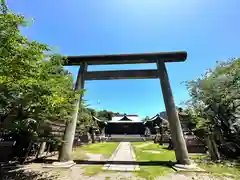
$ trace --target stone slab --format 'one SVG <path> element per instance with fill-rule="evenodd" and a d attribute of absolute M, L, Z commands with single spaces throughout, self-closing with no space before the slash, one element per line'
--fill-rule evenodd
<path fill-rule="evenodd" d="M 75 165 L 76 163 L 73 161 L 69 161 L 65 162 L 54 162 L 51 164 L 42 164 L 42 167 L 45 168 L 69 168 Z"/>
<path fill-rule="evenodd" d="M 172 167 L 178 171 L 182 171 L 193 172 L 205 172 L 205 170 L 197 166 L 198 165 L 193 163 L 189 165 L 176 164 Z"/>
<path fill-rule="evenodd" d="M 119 162 L 123 161 L 124 162 L 132 162 L 136 161 L 135 153 L 134 153 L 130 142 L 121 142 L 115 151 L 109 159 L 109 161 L 113 161 Z M 131 164 L 111 164 L 109 163 L 104 165 L 103 169 L 107 170 L 120 171 L 138 171 L 140 170 L 139 165 Z"/>

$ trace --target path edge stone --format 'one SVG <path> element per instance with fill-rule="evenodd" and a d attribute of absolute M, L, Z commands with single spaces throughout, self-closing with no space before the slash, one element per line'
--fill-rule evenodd
<path fill-rule="evenodd" d="M 102 169 L 107 170 L 108 170 L 108 169 L 111 164 L 107 163 L 110 161 L 112 161 L 119 149 L 121 144 L 121 142 L 120 142 L 115 150 L 110 157 L 106 162 L 106 163 L 102 168 Z"/>

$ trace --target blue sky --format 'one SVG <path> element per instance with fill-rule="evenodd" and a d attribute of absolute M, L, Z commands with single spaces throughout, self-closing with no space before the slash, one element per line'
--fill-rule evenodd
<path fill-rule="evenodd" d="M 65 55 L 106 54 L 157 52 L 183 50 L 188 52 L 188 58 L 186 62 L 182 63 L 175 63 L 167 64 L 171 85 L 175 99 L 176 105 L 178 105 L 189 98 L 185 85 L 180 82 L 195 79 L 205 72 L 205 70 L 214 66 L 216 61 L 222 60 L 226 60 L 232 57 L 239 57 L 240 51 L 239 45 L 240 39 L 240 12 L 239 10 L 240 4 L 239 0 L 134 0 L 37 0 L 7 0 L 9 8 L 19 13 L 23 14 L 27 18 L 34 18 L 34 23 L 29 27 L 23 29 L 22 33 L 32 39 L 48 44 L 58 52 Z M 155 80 L 123 80 L 101 81 L 92 81 L 86 82 L 86 94 L 84 98 L 93 107 L 97 109 L 106 109 L 122 113 L 137 114 L 142 117 L 147 116 L 152 116 L 161 111 L 165 110 L 164 104 L 160 87 L 160 83 L 158 79 Z M 148 65 L 135 65 L 107 66 L 89 67 L 89 70 L 132 69 L 155 68 L 155 64 Z M 78 67 L 65 67 L 76 76 Z"/>

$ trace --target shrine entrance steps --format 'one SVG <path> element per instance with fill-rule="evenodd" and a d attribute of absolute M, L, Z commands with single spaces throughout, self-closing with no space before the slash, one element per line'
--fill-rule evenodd
<path fill-rule="evenodd" d="M 145 137 L 138 134 L 124 135 L 126 134 L 116 134 L 112 135 L 110 137 L 106 136 L 106 141 L 109 142 L 143 142 L 147 140 Z"/>

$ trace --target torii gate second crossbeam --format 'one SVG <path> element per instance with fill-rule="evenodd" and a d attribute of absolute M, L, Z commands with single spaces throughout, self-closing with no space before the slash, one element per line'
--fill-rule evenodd
<path fill-rule="evenodd" d="M 73 56 L 69 56 L 66 65 L 76 65 L 80 66 L 75 87 L 75 90 L 80 90 L 84 89 L 84 80 L 101 80 L 124 79 L 155 79 L 159 77 L 166 110 L 169 122 L 170 129 L 173 141 L 175 148 L 176 159 L 178 163 L 183 164 L 190 164 L 187 150 L 185 141 L 183 135 L 181 126 L 174 101 L 166 67 L 164 63 L 173 62 L 178 62 L 185 61 L 187 57 L 187 52 L 165 52 L 155 53 L 133 54 L 126 54 L 104 55 Z M 129 70 L 107 71 L 87 71 L 87 65 L 97 65 L 120 64 L 139 64 L 141 63 L 156 63 L 158 69 L 136 70 Z M 64 141 L 72 145 L 70 146 L 64 146 L 63 149 L 67 152 L 66 157 L 62 157 L 62 161 L 69 160 L 72 149 L 71 149 L 73 143 L 76 126 L 79 105 L 81 101 L 82 97 L 80 97 L 74 102 L 75 109 L 72 115 L 72 120 L 67 124 L 66 131 L 70 130 L 71 133 L 65 133 L 64 137 Z"/>

